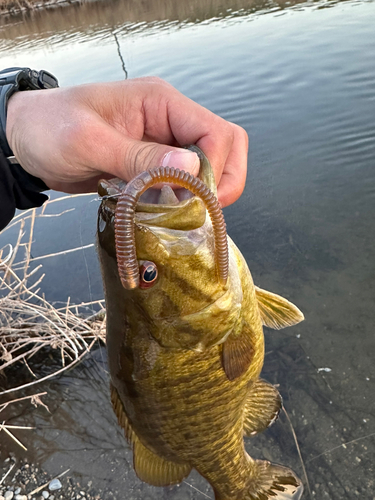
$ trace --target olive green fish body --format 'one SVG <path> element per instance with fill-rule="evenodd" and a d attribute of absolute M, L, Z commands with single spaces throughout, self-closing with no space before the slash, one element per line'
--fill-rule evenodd
<path fill-rule="evenodd" d="M 298 322 L 303 317 L 296 307 L 280 297 L 256 288 L 247 265 L 240 252 L 229 238 L 229 274 L 226 286 L 218 283 L 211 225 L 204 208 L 195 197 L 174 207 L 156 208 L 154 213 L 149 206 L 136 213 L 136 248 L 139 261 L 151 261 L 156 264 L 159 274 L 156 284 L 150 289 L 125 290 L 119 277 L 114 240 L 113 218 L 115 203 L 110 200 L 103 202 L 99 213 L 98 242 L 107 306 L 107 344 L 111 383 L 112 402 L 120 423 L 133 447 L 135 470 L 140 478 L 152 484 L 160 486 L 181 482 L 193 467 L 211 483 L 217 500 L 236 500 L 299 499 L 304 488 L 290 469 L 249 458 L 244 447 L 243 436 L 256 434 L 269 426 L 277 416 L 281 405 L 281 399 L 276 389 L 259 378 L 264 358 L 264 341 L 262 324 L 279 327 Z"/>

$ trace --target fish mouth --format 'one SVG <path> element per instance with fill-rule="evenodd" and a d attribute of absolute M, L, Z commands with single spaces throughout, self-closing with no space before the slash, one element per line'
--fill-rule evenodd
<path fill-rule="evenodd" d="M 193 195 L 188 189 L 177 187 L 174 190 L 170 184 L 163 184 L 159 189 L 154 187 L 150 188 L 142 194 L 135 208 L 135 223 L 163 227 L 170 229 L 185 230 L 195 229 L 201 227 L 204 223 L 206 219 L 206 210 L 204 204 L 201 199 Z M 120 179 L 112 179 L 110 180 L 100 180 L 98 188 L 98 194 L 102 196 L 104 205 L 112 212 L 115 213 L 117 201 L 118 197 L 125 188 L 127 183 Z M 198 176 L 209 188 L 217 196 L 216 184 L 212 168 L 208 160 L 200 149 L 195 146 L 189 146 L 188 149 L 196 153 L 200 160 L 200 168 Z"/>
<path fill-rule="evenodd" d="M 188 190 L 184 188 L 172 188 L 172 186 L 168 184 L 164 184 L 160 189 L 151 188 L 141 195 L 140 199 L 137 206 L 136 211 L 147 211 L 147 205 L 151 205 L 152 208 L 155 205 L 160 205 L 168 207 L 166 208 L 174 207 L 182 202 L 190 199 L 195 196 Z"/>
<path fill-rule="evenodd" d="M 170 185 L 164 185 L 159 189 L 150 188 L 142 195 L 135 208 L 135 224 L 160 227 L 175 230 L 184 230 L 186 231 L 199 228 L 205 223 L 206 217 L 206 209 L 201 199 L 196 197 L 188 190 L 181 188 L 173 190 Z M 108 215 L 107 220 L 114 220 L 118 198 L 126 183 L 119 179 L 113 179 L 109 181 L 101 181 L 99 187 L 99 193 L 103 197 L 102 204 L 102 208 Z"/>

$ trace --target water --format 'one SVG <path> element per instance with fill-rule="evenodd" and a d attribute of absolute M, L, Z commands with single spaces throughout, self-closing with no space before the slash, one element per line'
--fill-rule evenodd
<path fill-rule="evenodd" d="M 263 377 L 273 383 L 278 383 L 297 438 L 313 498 L 374 500 L 375 425 L 374 314 L 375 163 L 375 49 L 375 2 L 252 3 L 247 1 L 207 2 L 96 3 L 34 13 L 30 16 L 2 20 L 0 67 L 23 65 L 47 69 L 57 75 L 62 85 L 123 79 L 153 74 L 166 79 L 182 92 L 222 116 L 243 126 L 250 136 L 249 173 L 245 192 L 238 202 L 224 211 L 229 233 L 241 249 L 259 286 L 289 298 L 303 310 L 307 320 L 298 326 L 278 332 L 266 331 L 267 353 Z M 198 499 L 213 495 L 206 482 L 195 474 L 179 487 L 159 489 L 140 483 L 132 469 L 131 454 L 110 410 L 105 355 L 100 349 L 76 369 L 40 388 L 47 391 L 51 415 L 41 408 L 19 407 L 11 419 L 19 424 L 36 424 L 36 433 L 19 432 L 31 458 L 53 475 L 72 466 L 72 472 L 84 483 L 92 479 L 96 488 L 115 492 L 115 498 Z M 70 295 L 75 302 L 103 297 L 94 247 L 83 252 L 44 261 L 44 290 L 50 300 L 65 300 Z M 94 242 L 97 202 L 94 195 L 69 202 L 77 209 L 64 217 L 37 224 L 34 256 Z M 284 414 L 273 428 L 246 444 L 251 455 L 289 465 L 303 478 L 302 466 L 288 420 Z M 1 435 L 4 457 L 14 445 Z"/>

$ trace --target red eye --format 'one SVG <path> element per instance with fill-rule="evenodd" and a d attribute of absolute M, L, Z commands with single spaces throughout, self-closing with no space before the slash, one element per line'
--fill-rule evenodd
<path fill-rule="evenodd" d="M 150 261 L 144 261 L 140 266 L 140 277 L 139 288 L 146 289 L 152 287 L 156 281 L 158 276 L 158 272 L 156 264 Z"/>

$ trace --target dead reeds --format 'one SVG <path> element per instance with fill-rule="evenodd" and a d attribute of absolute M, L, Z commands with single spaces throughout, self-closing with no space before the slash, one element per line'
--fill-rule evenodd
<path fill-rule="evenodd" d="M 46 300 L 39 287 L 43 279 L 42 264 L 36 265 L 34 261 L 49 257 L 81 250 L 82 247 L 70 249 L 56 254 L 51 254 L 33 259 L 31 256 L 35 219 L 41 217 L 61 216 L 64 212 L 56 214 L 45 214 L 48 205 L 74 196 L 70 196 L 47 202 L 39 213 L 33 209 L 18 215 L 4 231 L 15 225 L 19 226 L 18 237 L 14 245 L 6 244 L 0 250 L 0 375 L 4 375 L 16 363 L 23 363 L 30 374 L 31 381 L 27 383 L 17 383 L 0 392 L 1 397 L 6 397 L 4 402 L 0 404 L 0 413 L 8 406 L 23 399 L 29 399 L 34 405 L 43 404 L 41 398 L 45 393 L 38 393 L 24 397 L 15 397 L 15 393 L 49 379 L 78 364 L 97 342 L 105 340 L 105 320 L 104 301 L 100 300 L 78 304 L 71 304 L 70 299 L 61 307 L 57 307 Z M 34 372 L 30 361 L 42 348 L 48 348 L 57 353 L 59 361 L 50 373 L 42 375 Z M 7 426 L 0 418 L 0 429 L 11 434 L 11 426 Z"/>

